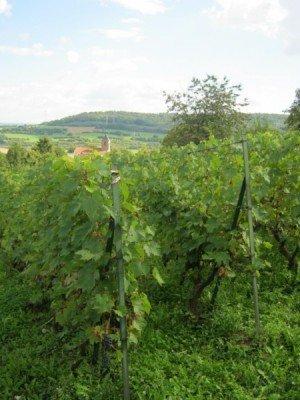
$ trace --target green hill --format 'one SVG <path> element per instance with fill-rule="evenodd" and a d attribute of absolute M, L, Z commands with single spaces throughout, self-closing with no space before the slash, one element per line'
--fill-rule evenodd
<path fill-rule="evenodd" d="M 57 120 L 47 123 L 47 125 L 54 126 L 61 126 L 92 127 L 97 129 L 114 130 L 121 130 L 133 132 L 165 133 L 172 125 L 172 117 L 166 113 L 152 114 L 154 113 L 141 113 L 117 111 L 109 111 L 105 112 L 87 112 Z"/>
<path fill-rule="evenodd" d="M 166 132 L 172 125 L 172 116 L 167 113 L 160 113 L 156 114 L 152 113 L 144 113 L 117 111 L 107 111 L 105 112 L 86 112 L 56 120 L 43 124 L 44 125 L 55 127 L 83 127 L 107 130 L 118 130 L 127 131 L 132 133 L 137 132 L 144 132 L 162 134 Z M 254 114 L 249 114 L 249 124 L 255 123 L 266 124 L 278 129 L 283 129 L 286 116 L 282 114 L 252 113 Z"/>

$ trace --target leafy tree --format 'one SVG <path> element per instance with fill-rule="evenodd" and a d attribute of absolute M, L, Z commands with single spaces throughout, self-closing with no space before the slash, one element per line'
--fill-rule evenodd
<path fill-rule="evenodd" d="M 296 92 L 296 97 L 288 111 L 289 113 L 289 115 L 286 121 L 286 125 L 290 128 L 295 130 L 299 130 L 300 132 L 300 89 L 297 89 Z"/>
<path fill-rule="evenodd" d="M 27 158 L 28 154 L 26 149 L 18 143 L 15 143 L 10 146 L 6 156 L 8 163 L 12 166 L 19 166 L 24 164 L 27 162 Z"/>
<path fill-rule="evenodd" d="M 34 147 L 34 150 L 38 151 L 39 153 L 44 154 L 53 152 L 54 147 L 52 142 L 51 142 L 49 138 L 45 137 L 41 138 L 40 138 Z"/>
<path fill-rule="evenodd" d="M 32 149 L 30 153 L 31 158 L 33 159 L 37 159 L 41 158 L 39 156 L 48 154 L 48 155 L 52 154 L 57 156 L 61 156 L 65 153 L 63 149 L 60 148 L 52 142 L 49 138 L 45 137 L 39 139 L 39 140 L 36 144 Z"/>
<path fill-rule="evenodd" d="M 173 119 L 177 125 L 168 132 L 163 144 L 170 145 L 175 144 L 184 145 L 190 142 L 198 143 L 212 135 L 221 138 L 227 137 L 239 131 L 244 124 L 246 116 L 240 112 L 240 108 L 248 104 L 246 100 L 240 101 L 239 97 L 242 89 L 241 85 L 231 85 L 229 79 L 225 77 L 220 81 L 215 75 L 209 75 L 203 80 L 193 78 L 187 92 L 169 95 L 165 94 L 168 111 L 173 113 Z"/>
<path fill-rule="evenodd" d="M 5 135 L 2 133 L 0 133 L 0 144 L 5 144 L 7 139 Z"/>

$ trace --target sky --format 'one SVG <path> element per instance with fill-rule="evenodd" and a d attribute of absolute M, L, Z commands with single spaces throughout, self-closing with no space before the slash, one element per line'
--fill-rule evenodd
<path fill-rule="evenodd" d="M 292 102 L 296 88 L 300 86 L 300 0 L 50 0 L 0 0 L 0 123 L 36 123 L 86 111 L 107 110 L 118 110 L 148 112 L 166 112 L 163 92 L 184 91 L 193 77 L 205 78 L 206 74 L 214 74 L 220 77 L 227 76 L 233 84 L 242 83 L 243 95 L 250 102 L 247 111 L 280 113 L 287 109 Z"/>

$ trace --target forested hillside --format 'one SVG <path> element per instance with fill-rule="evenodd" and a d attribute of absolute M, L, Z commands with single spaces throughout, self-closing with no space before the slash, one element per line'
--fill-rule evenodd
<path fill-rule="evenodd" d="M 118 111 L 109 111 L 105 112 L 87 112 L 57 120 L 49 122 L 48 125 L 57 126 L 72 126 L 93 127 L 103 129 L 108 129 L 125 130 L 133 132 L 138 131 L 153 133 L 165 133 L 172 125 L 172 117 L 166 113 L 153 114 L 149 113 L 142 113 Z"/>
<path fill-rule="evenodd" d="M 152 114 L 148 113 L 142 113 L 118 111 L 112 111 L 102 112 L 87 112 L 57 120 L 52 121 L 43 125 L 56 126 L 93 127 L 99 129 L 104 129 L 121 130 L 133 132 L 166 133 L 172 126 L 172 115 L 167 113 Z M 286 116 L 282 114 L 253 113 L 255 114 L 249 114 L 249 124 L 256 122 L 270 125 L 275 128 L 279 129 L 283 129 Z"/>

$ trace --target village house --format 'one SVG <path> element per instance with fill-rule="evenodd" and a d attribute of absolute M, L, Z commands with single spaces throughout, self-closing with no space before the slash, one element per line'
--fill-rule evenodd
<path fill-rule="evenodd" d="M 89 154 L 96 153 L 102 155 L 103 155 L 110 152 L 111 148 L 111 143 L 109 137 L 106 135 L 102 138 L 101 143 L 101 147 L 95 147 L 97 148 L 89 147 L 76 147 L 74 151 L 74 156 L 84 156 Z"/>

